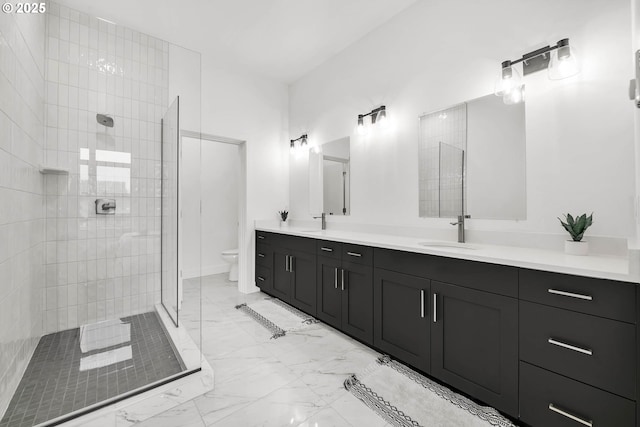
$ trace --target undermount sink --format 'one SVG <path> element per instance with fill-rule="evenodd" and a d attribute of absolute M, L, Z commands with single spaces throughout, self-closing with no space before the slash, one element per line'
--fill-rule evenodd
<path fill-rule="evenodd" d="M 468 243 L 449 242 L 441 241 L 427 241 L 423 242 L 419 242 L 418 245 L 426 247 L 441 248 L 463 249 L 470 250 L 476 250 L 477 247 Z"/>
<path fill-rule="evenodd" d="M 306 234 L 321 234 L 325 231 L 323 230 L 319 230 L 315 229 L 317 230 L 298 230 L 298 232 Z"/>

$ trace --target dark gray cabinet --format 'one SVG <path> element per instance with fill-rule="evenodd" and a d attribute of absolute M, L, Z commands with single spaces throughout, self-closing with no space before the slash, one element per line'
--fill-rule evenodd
<path fill-rule="evenodd" d="M 376 268 L 374 272 L 374 345 L 392 356 L 425 372 L 430 372 L 430 336 L 429 307 L 430 281 L 427 279 Z"/>
<path fill-rule="evenodd" d="M 259 231 L 256 248 L 256 283 L 260 288 L 381 351 L 533 427 L 567 427 L 581 425 L 628 427 L 639 425 L 640 405 L 636 404 L 640 366 L 639 294 L 636 284 L 576 276 L 438 256 L 263 232 Z"/>
<path fill-rule="evenodd" d="M 311 315 L 316 316 L 316 268 L 315 241 L 311 239 L 264 233 L 264 239 L 268 241 L 271 252 L 263 257 L 259 257 L 257 248 L 256 284 L 266 292 L 290 304 Z M 269 278 L 263 277 L 268 273 L 258 268 L 260 259 L 272 260 Z M 258 246 L 264 247 L 263 243 Z"/>
<path fill-rule="evenodd" d="M 433 303 L 431 319 L 431 375 L 493 406 L 514 417 L 518 416 L 518 301 L 512 298 L 448 284 L 432 281 L 431 288 Z"/>
<path fill-rule="evenodd" d="M 256 232 L 256 248 L 255 259 L 256 263 L 255 272 L 255 283 L 262 291 L 273 295 L 273 251 L 269 240 L 270 234 L 262 232 Z"/>
<path fill-rule="evenodd" d="M 318 245 L 317 278 L 317 318 L 351 335 L 368 344 L 373 344 L 373 270 L 370 257 L 363 256 L 366 252 L 355 247 L 349 247 L 347 251 L 343 251 L 343 245 L 330 242 L 319 241 Z"/>
<path fill-rule="evenodd" d="M 551 372 L 521 361 L 520 366 L 520 419 L 529 425 L 535 427 L 577 427 L 581 426 L 626 427 L 632 427 L 636 425 L 635 414 L 635 402 L 584 384 L 580 382 Z"/>
<path fill-rule="evenodd" d="M 520 329 L 519 334 L 520 362 L 520 419 L 533 426 L 570 426 L 581 425 L 629 427 L 637 425 L 636 412 L 638 360 L 636 285 L 622 282 L 532 270 L 520 269 Z"/>

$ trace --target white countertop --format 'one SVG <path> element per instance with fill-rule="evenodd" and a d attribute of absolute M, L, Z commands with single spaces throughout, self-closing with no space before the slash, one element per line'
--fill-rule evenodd
<path fill-rule="evenodd" d="M 640 275 L 637 268 L 630 268 L 629 257 L 622 257 L 595 255 L 581 256 L 567 255 L 563 252 L 512 246 L 502 246 L 477 243 L 470 243 L 466 246 L 473 248 L 423 246 L 421 242 L 439 242 L 431 239 L 337 230 L 315 230 L 311 228 L 283 227 L 262 224 L 255 227 L 258 230 L 279 233 L 316 239 L 320 239 L 419 253 L 533 269 L 554 272 L 637 283 L 640 282 Z M 635 257 L 637 251 L 632 251 Z"/>

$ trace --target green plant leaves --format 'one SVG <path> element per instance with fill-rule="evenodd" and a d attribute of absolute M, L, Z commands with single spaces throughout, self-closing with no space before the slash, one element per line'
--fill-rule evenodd
<path fill-rule="evenodd" d="M 578 215 L 574 218 L 570 213 L 565 215 L 566 223 L 559 218 L 558 218 L 562 225 L 565 229 L 571 236 L 573 240 L 577 242 L 581 241 L 583 237 L 586 230 L 592 225 L 593 221 L 593 213 L 587 217 L 586 214 Z"/>

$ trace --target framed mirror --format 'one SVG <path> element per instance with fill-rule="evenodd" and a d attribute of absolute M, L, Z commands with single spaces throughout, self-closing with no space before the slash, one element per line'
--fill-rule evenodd
<path fill-rule="evenodd" d="M 526 218 L 526 159 L 525 104 L 505 105 L 501 98 L 491 94 L 431 113 L 420 116 L 419 143 L 419 217 L 456 217 L 467 213 L 473 218 L 518 220 Z"/>
<path fill-rule="evenodd" d="M 309 186 L 310 214 L 317 215 L 323 212 L 327 215 L 350 215 L 350 141 L 348 136 L 311 149 L 309 155 Z"/>

